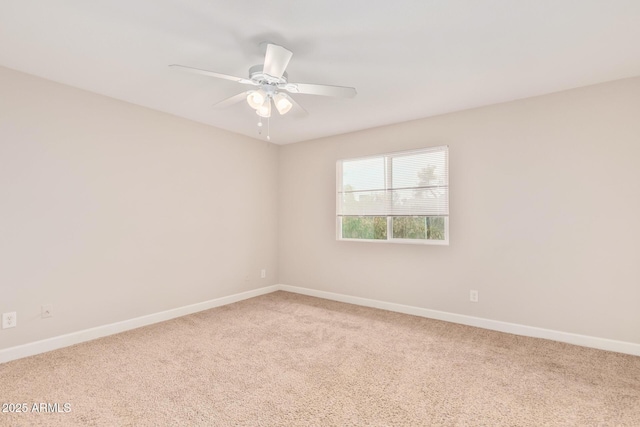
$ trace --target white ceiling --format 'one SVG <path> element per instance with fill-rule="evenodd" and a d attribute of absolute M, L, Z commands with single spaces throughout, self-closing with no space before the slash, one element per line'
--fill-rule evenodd
<path fill-rule="evenodd" d="M 262 63 L 261 40 L 286 46 L 294 54 L 288 68 L 289 81 L 357 87 L 358 95 L 351 100 L 305 95 L 292 96 L 311 113 L 305 118 L 275 115 L 271 120 L 271 142 L 285 144 L 399 122 L 633 76 L 640 75 L 640 0 L 325 0 L 319 1 L 283 0 L 0 0 L 0 65 L 259 139 L 256 113 L 244 102 L 223 110 L 211 108 L 214 103 L 249 88 L 238 83 L 182 72 L 167 66 L 174 63 L 245 77 L 250 66 Z"/>

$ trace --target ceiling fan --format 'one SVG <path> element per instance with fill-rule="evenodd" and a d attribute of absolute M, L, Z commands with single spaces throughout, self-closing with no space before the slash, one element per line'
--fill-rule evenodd
<path fill-rule="evenodd" d="M 260 45 L 266 45 L 264 64 L 255 65 L 250 68 L 248 78 L 237 77 L 221 73 L 174 64 L 169 66 L 191 72 L 213 77 L 234 81 L 239 83 L 256 87 L 255 89 L 245 91 L 214 104 L 217 109 L 232 105 L 245 99 L 261 118 L 258 127 L 262 126 L 262 118 L 270 119 L 273 105 L 280 115 L 286 114 L 295 106 L 306 114 L 306 111 L 287 93 L 352 98 L 357 94 L 356 89 L 352 87 L 325 85 L 305 83 L 292 83 L 288 81 L 288 75 L 286 69 L 293 55 L 291 51 L 279 45 L 264 42 Z M 269 134 L 266 139 L 270 139 Z"/>

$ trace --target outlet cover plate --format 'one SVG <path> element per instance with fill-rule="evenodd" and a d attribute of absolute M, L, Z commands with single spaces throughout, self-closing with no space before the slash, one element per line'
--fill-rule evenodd
<path fill-rule="evenodd" d="M 12 328 L 17 326 L 17 316 L 16 312 L 6 312 L 8 313 L 3 313 L 2 318 L 2 328 L 5 329 Z"/>
<path fill-rule="evenodd" d="M 477 303 L 479 298 L 479 292 L 476 290 L 470 290 L 470 301 L 473 302 Z"/>

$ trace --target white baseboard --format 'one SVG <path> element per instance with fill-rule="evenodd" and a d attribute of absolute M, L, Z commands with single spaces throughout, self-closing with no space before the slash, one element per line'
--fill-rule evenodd
<path fill-rule="evenodd" d="M 54 350 L 133 329 L 168 320 L 201 311 L 225 305 L 280 290 L 278 285 L 270 286 L 215 299 L 131 319 L 75 332 L 5 349 L 0 350 L 0 364 L 5 362 Z"/>
<path fill-rule="evenodd" d="M 640 356 L 640 344 L 613 340 L 558 331 L 440 311 L 364 298 L 317 290 L 280 284 L 261 288 L 211 300 L 93 328 L 83 330 L 22 345 L 0 350 L 0 363 L 6 362 L 46 352 L 141 327 L 251 298 L 280 290 L 295 293 L 363 306 L 375 308 L 461 324 L 519 335 L 552 340 L 582 346 Z"/>
<path fill-rule="evenodd" d="M 581 346 L 640 356 L 640 344 L 582 335 L 499 321 L 452 313 L 393 303 L 323 291 L 280 284 L 277 289 L 285 291 L 342 302 L 369 307 L 434 319 L 519 335 L 537 338 L 542 338 Z"/>

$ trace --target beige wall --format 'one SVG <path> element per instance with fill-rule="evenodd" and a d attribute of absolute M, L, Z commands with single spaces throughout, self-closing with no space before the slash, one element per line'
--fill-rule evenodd
<path fill-rule="evenodd" d="M 18 311 L 18 328 L 0 331 L 0 349 L 279 283 L 640 344 L 640 256 L 636 246 L 640 236 L 640 77 L 422 120 L 281 147 L 276 146 L 27 75 L 0 68 L 0 312 Z M 339 159 L 441 144 L 450 146 L 451 190 L 451 246 L 398 245 L 335 241 L 335 161 Z M 54 304 L 54 318 L 40 319 L 41 304 Z M 480 303 L 468 303 L 469 288 L 480 290 Z M 259 269 L 267 268 L 268 279 L 259 279 Z M 220 186 L 234 181 L 234 189 Z"/>
<path fill-rule="evenodd" d="M 291 285 L 584 335 L 640 343 L 640 94 L 640 77 L 508 103 L 282 147 L 280 151 L 279 190 L 279 263 L 280 283 Z M 335 241 L 335 162 L 339 159 L 444 144 L 450 145 L 450 187 L 451 191 L 450 246 L 428 246 Z M 469 303 L 469 289 L 479 289 L 480 303 Z"/>
<path fill-rule="evenodd" d="M 18 311 L 18 328 L 0 330 L 0 349 L 220 297 L 277 283 L 277 177 L 278 147 L 206 126 L 17 72 L 0 67 L 0 312 Z M 54 304 L 53 318 L 40 319 L 41 304 Z M 260 268 L 267 268 L 268 277 L 260 280 Z"/>

